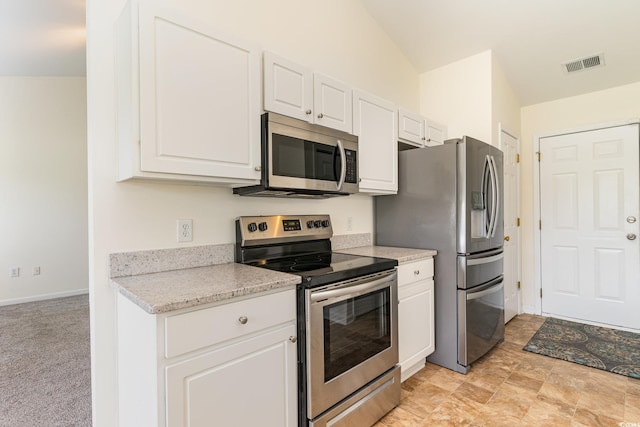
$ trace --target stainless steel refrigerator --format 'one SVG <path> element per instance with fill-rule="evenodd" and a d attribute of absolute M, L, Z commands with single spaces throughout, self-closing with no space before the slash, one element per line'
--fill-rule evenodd
<path fill-rule="evenodd" d="M 500 150 L 481 141 L 466 136 L 460 139 L 446 141 L 444 145 L 399 152 L 399 187 L 397 195 L 375 197 L 375 228 L 377 245 L 433 249 L 438 251 L 435 262 L 435 351 L 427 360 L 438 365 L 466 374 L 472 363 L 485 354 L 504 338 L 503 243 L 503 155 Z"/>

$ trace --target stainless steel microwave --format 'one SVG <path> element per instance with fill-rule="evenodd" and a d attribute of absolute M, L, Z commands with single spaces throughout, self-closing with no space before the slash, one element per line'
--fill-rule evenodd
<path fill-rule="evenodd" d="M 234 188 L 234 194 L 256 196 L 324 198 L 357 193 L 359 188 L 358 163 L 358 150 L 357 137 L 343 132 L 273 113 L 265 113 L 262 117 L 262 173 L 260 185 Z"/>

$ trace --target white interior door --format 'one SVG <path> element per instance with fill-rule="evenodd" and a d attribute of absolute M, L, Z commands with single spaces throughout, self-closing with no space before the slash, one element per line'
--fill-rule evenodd
<path fill-rule="evenodd" d="M 519 139 L 502 129 L 500 135 L 500 148 L 504 154 L 504 233 L 505 237 L 504 248 L 504 287 L 505 309 L 505 323 L 519 313 L 519 295 L 518 288 L 520 265 L 520 242 L 518 218 L 519 214 Z"/>
<path fill-rule="evenodd" d="M 620 327 L 640 329 L 638 310 L 640 303 L 640 251 L 637 236 L 639 229 L 637 219 L 639 215 L 639 124 L 622 126 L 550 137 L 540 139 L 541 264 L 542 313 Z"/>

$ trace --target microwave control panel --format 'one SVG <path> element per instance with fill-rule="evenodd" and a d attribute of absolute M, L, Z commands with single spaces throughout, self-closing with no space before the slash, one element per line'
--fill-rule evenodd
<path fill-rule="evenodd" d="M 345 151 L 346 163 L 346 167 L 345 182 L 350 183 L 358 183 L 357 164 L 357 159 L 355 151 L 346 149 Z"/>

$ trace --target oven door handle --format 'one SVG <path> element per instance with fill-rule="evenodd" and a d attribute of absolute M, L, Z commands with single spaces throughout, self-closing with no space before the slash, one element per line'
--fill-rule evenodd
<path fill-rule="evenodd" d="M 320 301 L 348 296 L 349 297 L 355 297 L 370 292 L 379 288 L 383 288 L 388 282 L 392 282 L 397 279 L 397 275 L 396 271 L 392 271 L 377 279 L 372 280 L 368 279 L 364 281 L 355 281 L 352 285 L 313 292 L 310 295 L 310 300 L 312 304 Z"/>

